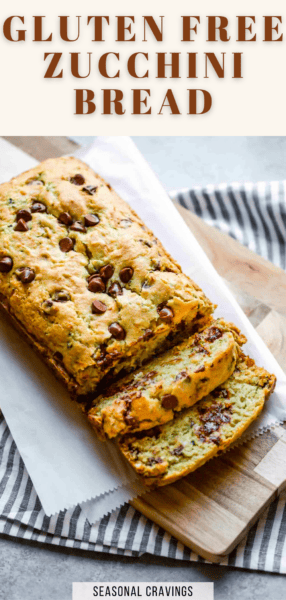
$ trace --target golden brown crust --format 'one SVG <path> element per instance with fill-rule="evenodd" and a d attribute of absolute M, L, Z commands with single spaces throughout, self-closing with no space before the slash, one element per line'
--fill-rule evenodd
<path fill-rule="evenodd" d="M 259 415 L 266 401 L 275 388 L 276 377 L 268 373 L 265 369 L 257 367 L 253 360 L 241 353 L 239 361 L 233 375 L 222 385 L 208 396 L 191 408 L 184 411 L 177 418 L 161 427 L 141 434 L 128 435 L 119 440 L 119 446 L 124 455 L 148 487 L 155 487 L 169 484 L 195 470 L 238 439 Z"/>
<path fill-rule="evenodd" d="M 226 322 L 222 319 L 212 320 L 208 326 L 187 340 L 160 356 L 150 361 L 142 368 L 105 391 L 105 393 L 94 401 L 94 406 L 89 410 L 88 417 L 100 439 L 111 438 L 133 432 L 145 430 L 155 426 L 163 424 L 173 419 L 175 413 L 194 404 L 229 378 L 235 367 L 238 355 L 238 344 L 246 343 L 246 339 L 234 325 Z"/>
<path fill-rule="evenodd" d="M 7 183 L 0 186 L 0 262 L 7 257 L 13 261 L 12 270 L 0 270 L 0 289 L 5 306 L 13 319 L 74 393 L 85 394 L 94 391 L 100 381 L 111 371 L 116 375 L 123 368 L 131 370 L 159 351 L 170 334 L 175 336 L 181 328 L 191 328 L 193 323 L 210 315 L 214 307 L 195 284 L 181 272 L 180 268 L 132 209 L 98 176 L 85 164 L 72 157 L 48 160 Z M 91 289 L 88 276 L 96 274 L 97 280 Z"/>
<path fill-rule="evenodd" d="M 40 345 L 22 326 L 16 318 L 9 312 L 9 308 L 5 300 L 1 298 L 1 293 L 0 296 L 0 308 L 5 316 L 26 341 L 41 357 L 48 366 L 52 369 L 56 376 L 60 381 L 64 382 L 72 396 L 76 394 L 77 388 L 76 382 L 73 379 L 66 371 L 63 366 L 63 365 L 56 361 L 52 353 L 46 348 Z"/>

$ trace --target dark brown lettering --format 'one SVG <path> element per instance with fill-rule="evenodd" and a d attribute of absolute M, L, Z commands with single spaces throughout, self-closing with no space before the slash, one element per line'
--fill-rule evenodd
<path fill-rule="evenodd" d="M 78 40 L 80 35 L 80 16 L 77 16 L 77 37 L 73 39 L 70 39 L 68 35 L 68 19 L 71 17 L 65 16 L 60 16 L 60 35 L 62 40 L 68 42 L 73 42 Z"/>
<path fill-rule="evenodd" d="M 147 108 L 147 97 L 151 95 L 150 90 L 151 89 L 133 89 L 133 112 L 132 114 L 136 115 L 147 114 L 151 114 L 151 107 L 143 112 L 141 106 L 142 104 L 146 106 Z M 142 98 L 142 93 L 145 92 L 146 94 L 145 98 Z"/>
<path fill-rule="evenodd" d="M 247 39 L 246 36 L 246 32 L 249 31 L 251 35 L 252 31 L 252 23 L 248 26 L 246 26 L 246 19 L 251 19 L 255 24 L 255 17 L 253 16 L 239 16 L 237 17 L 238 21 L 238 37 L 237 41 L 241 42 L 252 41 L 256 41 L 256 34 L 252 37 Z"/>
<path fill-rule="evenodd" d="M 149 71 L 147 70 L 144 75 L 138 75 L 136 71 L 136 62 L 137 56 L 141 55 L 145 57 L 148 61 L 148 53 L 138 52 L 133 54 L 129 57 L 127 64 L 127 68 L 130 75 L 135 78 L 145 78 L 149 76 Z"/>
<path fill-rule="evenodd" d="M 211 64 L 216 73 L 219 78 L 224 78 L 224 59 L 225 53 L 221 53 L 222 55 L 222 66 L 219 62 L 215 54 L 213 53 L 205 53 L 205 73 L 204 78 L 209 78 L 208 73 L 208 62 Z"/>
<path fill-rule="evenodd" d="M 96 109 L 96 105 L 93 101 L 94 97 L 94 91 L 87 89 L 76 89 L 76 110 L 75 115 L 83 115 L 90 114 L 94 113 Z"/>
<path fill-rule="evenodd" d="M 109 16 L 89 16 L 87 20 L 87 24 L 89 24 L 93 19 L 94 21 L 94 36 L 92 41 L 98 42 L 102 42 L 106 40 L 103 39 L 103 18 L 109 25 Z"/>
<path fill-rule="evenodd" d="M 89 56 L 89 60 L 88 73 L 85 75 L 80 75 L 79 72 L 79 57 L 82 53 L 70 53 L 71 57 L 71 73 L 73 77 L 80 78 L 85 78 L 89 76 L 91 72 L 91 54 L 93 53 L 88 52 L 87 55 Z"/>
<path fill-rule="evenodd" d="M 197 53 L 188 53 L 188 78 L 197 78 L 196 64 L 197 62 Z"/>
<path fill-rule="evenodd" d="M 180 78 L 179 69 L 179 61 L 180 53 L 170 53 L 171 59 L 171 63 L 166 63 L 166 57 L 167 53 L 157 53 L 157 73 L 156 78 L 166 78 L 166 67 L 171 67 L 171 78 Z"/>
<path fill-rule="evenodd" d="M 50 34 L 48 38 L 44 39 L 43 36 L 43 22 L 44 16 L 34 16 L 34 40 L 32 41 L 39 42 L 47 42 L 52 41 L 52 33 Z"/>
<path fill-rule="evenodd" d="M 210 109 L 212 105 L 212 98 L 209 92 L 205 90 L 197 89 L 189 89 L 189 113 L 187 114 L 194 115 L 203 114 L 207 113 Z M 203 108 L 199 113 L 198 110 L 198 104 L 197 97 L 199 91 L 203 94 Z"/>
<path fill-rule="evenodd" d="M 112 104 L 114 109 L 114 114 L 122 115 L 126 112 L 122 105 L 123 96 L 123 92 L 118 89 L 103 89 L 103 113 L 101 114 L 108 115 L 112 114 Z M 114 96 L 112 99 L 112 91 Z"/>
<path fill-rule="evenodd" d="M 131 27 L 131 22 L 128 26 L 126 23 L 126 19 L 130 19 L 134 24 L 135 20 L 133 16 L 118 16 L 117 19 L 117 39 L 116 41 L 126 42 L 135 41 L 136 37 L 135 34 L 131 37 L 127 38 L 126 35 L 126 31 L 128 31 L 132 36 Z"/>
<path fill-rule="evenodd" d="M 216 41 L 229 42 L 230 38 L 227 33 L 228 19 L 223 16 L 208 16 L 208 37 L 207 41 L 215 42 Z M 218 37 L 217 35 L 218 32 Z"/>
<path fill-rule="evenodd" d="M 273 31 L 275 31 L 278 35 L 278 29 L 279 25 L 274 26 L 273 23 L 273 19 L 277 19 L 281 24 L 282 22 L 282 17 L 280 16 L 264 16 L 265 24 L 265 36 L 263 41 L 270 42 L 275 41 L 275 42 L 279 41 L 283 41 L 283 34 L 282 34 L 274 39 L 273 38 Z"/>
<path fill-rule="evenodd" d="M 103 54 L 100 58 L 98 64 L 99 71 L 102 76 L 106 78 L 118 78 L 120 75 L 120 70 L 119 70 L 113 75 L 108 74 L 107 71 L 107 61 L 108 57 L 112 55 L 116 57 L 118 61 L 120 56 L 118 53 L 111 52 L 110 52 Z"/>
<path fill-rule="evenodd" d="M 144 21 L 144 37 L 143 41 L 145 42 L 147 41 L 146 36 L 146 24 L 148 25 L 154 36 L 157 41 L 162 42 L 163 40 L 163 21 L 164 17 L 160 15 L 161 23 L 161 28 L 160 30 L 154 19 L 154 17 L 150 16 L 145 16 L 143 17 Z"/>
<path fill-rule="evenodd" d="M 63 70 L 62 70 L 56 75 L 54 74 L 57 67 L 62 56 L 62 53 L 45 53 L 44 55 L 44 59 L 45 61 L 48 56 L 52 56 L 52 58 L 44 76 L 44 78 L 62 78 L 63 76 Z"/>
<path fill-rule="evenodd" d="M 168 89 L 164 99 L 162 105 L 158 114 L 161 115 L 164 107 L 169 107 L 171 112 L 171 114 L 177 114 L 175 115 L 181 114 L 176 102 L 172 89 Z"/>
<path fill-rule="evenodd" d="M 16 39 L 13 38 L 11 29 L 12 27 L 12 23 L 13 19 L 20 19 L 20 20 L 24 25 L 24 17 L 22 16 L 15 16 L 17 15 L 9 17 L 5 21 L 3 27 L 3 32 L 4 36 L 7 40 L 12 42 L 25 41 L 25 36 L 26 30 L 17 30 L 18 35 Z"/>
<path fill-rule="evenodd" d="M 241 58 L 243 53 L 233 53 L 233 60 L 234 58 L 233 65 L 233 78 L 242 78 L 242 71 L 241 66 L 242 58 Z"/>
<path fill-rule="evenodd" d="M 194 41 L 194 40 L 191 35 L 192 30 L 196 35 L 197 33 L 197 24 L 200 23 L 200 17 L 198 16 L 182 16 L 183 22 L 183 36 L 181 41 L 186 42 Z M 197 23 L 193 26 L 191 26 L 191 19 L 196 19 Z"/>

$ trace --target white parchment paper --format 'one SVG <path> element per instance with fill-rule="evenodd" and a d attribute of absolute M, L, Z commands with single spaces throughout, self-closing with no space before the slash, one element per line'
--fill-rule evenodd
<path fill-rule="evenodd" d="M 64 388 L 6 322 L 0 318 L 2 341 L 0 353 L 0 405 L 45 511 L 48 515 L 82 502 L 82 509 L 91 522 L 95 522 L 105 514 L 140 493 L 143 488 L 112 444 L 98 442 L 89 426 L 74 404 L 70 401 Z M 168 251 L 178 260 L 186 274 L 192 277 L 204 290 L 211 300 L 219 305 L 215 316 L 222 316 L 236 323 L 248 337 L 247 351 L 258 363 L 277 375 L 277 387 L 263 414 L 250 429 L 247 436 L 254 435 L 276 423 L 286 420 L 286 378 L 278 364 L 248 320 L 217 273 L 158 181 L 156 177 L 131 140 L 123 137 L 105 137 L 97 139 L 90 149 L 81 151 L 79 156 L 110 182 L 116 190 L 138 213 L 160 239 Z M 22 171 L 19 151 L 16 150 L 14 175 Z M 0 160 L 0 181 L 6 179 Z M 25 154 L 25 168 L 30 168 Z M 3 148 L 1 140 L 0 151 L 2 157 Z M 31 166 L 36 163 L 31 158 Z"/>

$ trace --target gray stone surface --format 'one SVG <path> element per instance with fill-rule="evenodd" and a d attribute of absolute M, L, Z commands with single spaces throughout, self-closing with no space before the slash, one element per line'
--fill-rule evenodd
<path fill-rule="evenodd" d="M 72 596 L 71 585 L 74 581 L 215 581 L 215 600 L 282 600 L 286 596 L 285 577 L 276 574 L 261 573 L 212 565 L 182 562 L 169 559 L 144 556 L 139 559 L 110 556 L 105 554 L 89 553 L 64 549 L 2 537 L 0 539 L 0 598 L 6 600 L 70 600 Z M 249 180 L 272 180 L 285 178 L 286 150 L 286 138 L 261 137 L 221 138 L 208 137 L 202 138 L 141 137 L 133 138 L 167 190 L 182 188 L 198 184 L 217 183 L 222 181 Z M 81 138 L 82 143 L 89 143 L 93 138 Z"/>
<path fill-rule="evenodd" d="M 145 555 L 139 559 L 120 557 L 62 549 L 31 543 L 0 539 L 0 590 L 0 599 L 11 600 L 71 600 L 72 581 L 116 581 L 120 582 L 141 581 L 164 581 L 169 582 L 214 581 L 215 589 L 215 600 L 283 600 L 285 596 L 285 580 L 284 576 L 228 568 L 215 565 L 200 564 L 177 561 Z"/>
<path fill-rule="evenodd" d="M 286 178 L 286 137 L 170 137 L 144 137 L 140 136 L 132 138 L 157 175 L 167 191 L 198 185 L 205 185 L 213 183 L 240 181 L 246 181 L 277 180 Z M 95 137 L 71 137 L 75 141 L 86 144 L 90 143 Z"/>
<path fill-rule="evenodd" d="M 143 137 L 133 137 L 135 142 L 150 164 L 167 190 L 177 189 L 199 185 L 216 184 L 221 182 L 275 180 L 286 178 L 286 137 L 156 137 L 151 138 Z"/>

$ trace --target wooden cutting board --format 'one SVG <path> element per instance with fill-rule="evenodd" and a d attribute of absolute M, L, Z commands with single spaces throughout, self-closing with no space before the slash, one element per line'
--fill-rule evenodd
<path fill-rule="evenodd" d="M 131 502 L 133 506 L 197 553 L 209 560 L 219 562 L 235 547 L 271 500 L 286 486 L 286 428 L 278 427 L 273 430 L 212 460 L 200 469 L 174 484 L 149 493 Z M 180 206 L 179 211 L 218 271 L 229 286 L 241 306 L 282 367 L 286 367 L 286 273 L 242 246 L 230 237 L 207 225 L 200 219 Z M 77 148 L 64 137 L 10 138 L 8 140 L 39 160 L 72 152 Z"/>
<path fill-rule="evenodd" d="M 279 427 L 214 459 L 193 473 L 174 484 L 158 489 L 132 501 L 132 506 L 159 525 L 187 546 L 205 558 L 214 562 L 219 562 L 236 546 L 266 507 L 286 485 L 286 428 Z M 224 278 L 244 310 L 283 368 L 286 364 L 286 274 L 282 271 L 242 246 L 231 238 L 208 226 L 200 219 L 182 208 L 178 208 L 181 214 L 197 238 L 218 271 Z"/>

